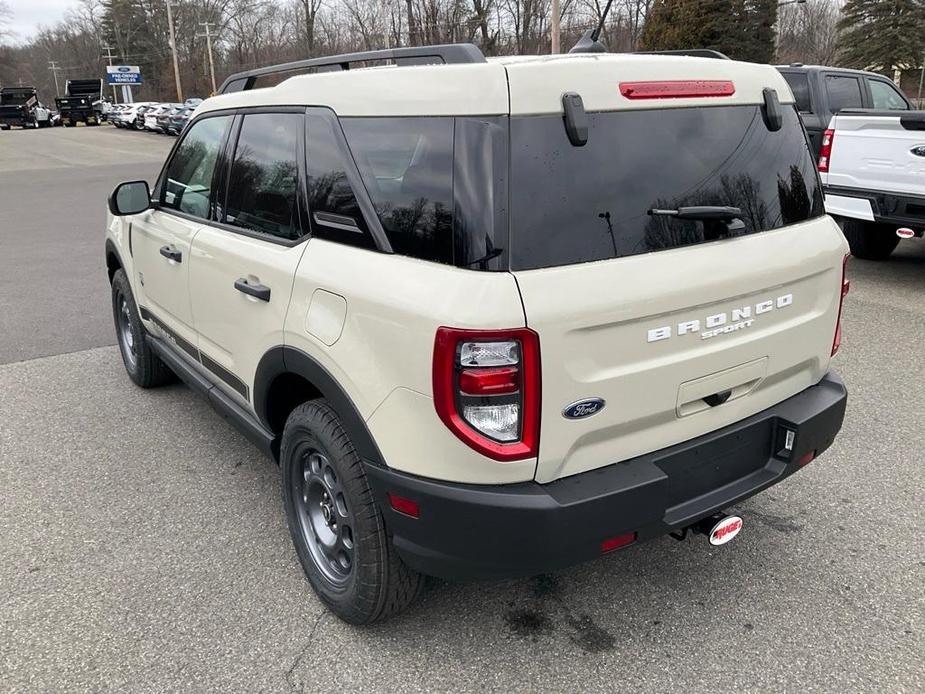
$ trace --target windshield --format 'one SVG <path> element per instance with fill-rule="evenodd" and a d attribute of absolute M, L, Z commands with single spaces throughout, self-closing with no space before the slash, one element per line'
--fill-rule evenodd
<path fill-rule="evenodd" d="M 777 132 L 768 131 L 758 106 L 726 106 L 707 108 L 680 108 L 590 113 L 588 144 L 578 148 L 569 143 L 561 116 L 512 117 L 511 121 L 511 268 L 517 270 L 547 267 L 620 257 L 691 245 L 778 228 L 824 214 L 821 188 L 798 116 L 793 107 L 783 108 L 784 126 Z M 742 213 L 734 220 L 695 220 L 648 214 L 651 209 L 673 210 L 680 207 L 705 205 L 738 207 Z"/>

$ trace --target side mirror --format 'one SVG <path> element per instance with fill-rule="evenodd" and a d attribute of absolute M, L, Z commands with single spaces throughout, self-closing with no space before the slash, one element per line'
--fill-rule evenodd
<path fill-rule="evenodd" d="M 112 192 L 108 200 L 108 206 L 111 213 L 116 216 L 122 216 L 138 214 L 148 209 L 151 205 L 149 188 L 146 181 L 132 181 L 120 183 Z"/>

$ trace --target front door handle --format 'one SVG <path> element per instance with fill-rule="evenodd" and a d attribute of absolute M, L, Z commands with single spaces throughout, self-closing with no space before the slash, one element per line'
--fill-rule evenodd
<path fill-rule="evenodd" d="M 162 256 L 168 259 L 179 263 L 182 262 L 182 254 L 180 251 L 173 249 L 169 246 L 162 246 L 159 251 Z"/>
<path fill-rule="evenodd" d="M 259 284 L 251 284 L 244 278 L 239 278 L 234 283 L 234 288 L 239 291 L 245 294 L 266 302 L 270 302 L 271 289 L 265 285 Z"/>

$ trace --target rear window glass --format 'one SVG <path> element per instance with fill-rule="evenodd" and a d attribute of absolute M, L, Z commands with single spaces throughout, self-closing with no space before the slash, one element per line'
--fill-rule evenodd
<path fill-rule="evenodd" d="M 507 231 L 506 144 L 506 118 L 400 117 L 363 118 L 341 118 L 341 124 L 357 167 L 384 231 L 395 253 L 471 269 L 506 270 Z"/>
<path fill-rule="evenodd" d="M 560 115 L 511 118 L 511 268 L 517 270 L 570 264 L 641 254 L 758 232 L 796 223 L 824 213 L 817 173 L 795 108 L 783 108 L 784 125 L 777 133 L 768 131 L 758 106 L 727 106 L 697 109 L 689 108 L 590 113 L 588 143 L 582 147 L 571 146 Z M 650 216 L 649 210 L 703 205 L 740 207 L 741 215 L 736 222 L 680 220 L 667 216 Z"/>
<path fill-rule="evenodd" d="M 805 73 L 782 73 L 785 79 L 793 92 L 797 109 L 802 112 L 812 112 L 808 78 Z"/>

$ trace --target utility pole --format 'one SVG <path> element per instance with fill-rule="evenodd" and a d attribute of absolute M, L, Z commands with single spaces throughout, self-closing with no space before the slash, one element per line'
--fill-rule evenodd
<path fill-rule="evenodd" d="M 50 60 L 48 61 L 50 65 L 49 69 L 53 72 L 56 90 L 56 97 L 60 97 L 60 92 L 58 78 L 58 71 L 62 69 L 57 64 L 58 61 Z"/>
<path fill-rule="evenodd" d="M 923 108 L 922 99 L 923 87 L 923 83 L 925 83 L 925 54 L 923 54 L 923 63 L 920 74 L 920 79 L 918 89 L 918 93 L 916 107 L 917 109 L 922 110 Z"/>
<path fill-rule="evenodd" d="M 559 0 L 552 0 L 551 33 L 551 54 L 557 54 L 560 52 L 560 4 Z"/>
<path fill-rule="evenodd" d="M 166 0 L 167 6 L 167 12 L 169 31 L 170 46 L 173 58 L 173 65 L 178 102 L 184 102 L 182 91 L 175 38 L 175 34 L 171 0 Z"/>
<path fill-rule="evenodd" d="M 108 63 L 111 67 L 113 64 L 113 59 L 112 48 L 108 46 L 100 47 L 107 52 Z M 112 85 L 113 99 L 114 104 L 118 103 L 116 88 L 115 84 Z"/>
<path fill-rule="evenodd" d="M 209 22 L 201 22 L 200 25 L 205 27 L 205 34 L 198 35 L 200 38 L 204 36 L 206 39 L 210 72 L 212 93 L 213 95 L 217 92 L 216 85 L 213 56 L 210 27 L 215 24 Z"/>

